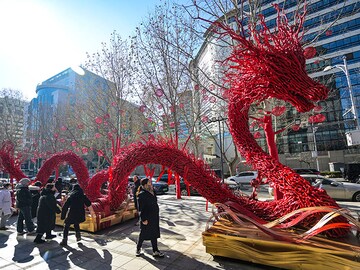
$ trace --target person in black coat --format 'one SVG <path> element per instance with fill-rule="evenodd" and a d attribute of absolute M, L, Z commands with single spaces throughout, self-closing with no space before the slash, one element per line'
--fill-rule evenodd
<path fill-rule="evenodd" d="M 40 181 L 36 181 L 33 186 L 29 186 L 30 191 L 32 195 L 32 196 L 31 215 L 33 219 L 37 216 L 37 210 L 39 202 L 42 183 Z"/>
<path fill-rule="evenodd" d="M 140 180 L 138 176 L 136 175 L 134 175 L 133 178 L 134 186 L 132 191 L 133 197 L 134 202 L 136 210 L 137 210 L 137 214 L 139 215 L 138 201 L 137 197 L 137 193 L 140 186 Z M 138 221 L 134 224 L 137 226 L 139 225 L 139 221 Z"/>
<path fill-rule="evenodd" d="M 152 245 L 153 252 L 153 256 L 162 257 L 165 255 L 159 251 L 157 243 L 157 238 L 160 238 L 159 213 L 159 207 L 157 203 L 157 198 L 153 190 L 151 182 L 148 178 L 141 179 L 141 187 L 138 192 L 138 205 L 140 213 L 140 232 L 138 241 L 137 245 L 136 256 L 140 256 L 142 253 L 141 248 L 144 240 L 150 240 Z"/>
<path fill-rule="evenodd" d="M 81 188 L 78 184 L 74 184 L 72 188 L 66 201 L 62 208 L 61 219 L 64 220 L 64 224 L 63 239 L 60 245 L 67 245 L 68 234 L 70 225 L 73 224 L 74 226 L 77 241 L 81 240 L 80 226 L 78 225 L 86 220 L 85 213 L 85 206 L 87 206 L 92 216 L 95 216 L 92 206 L 90 201 Z"/>
<path fill-rule="evenodd" d="M 56 191 L 54 184 L 48 183 L 42 191 L 41 194 L 37 211 L 37 227 L 36 231 L 37 235 L 34 241 L 36 243 L 43 243 L 46 241 L 42 239 L 43 234 L 46 233 L 45 239 L 52 239 L 56 237 L 56 235 L 52 235 L 51 232 L 55 227 L 56 219 L 56 213 L 60 213 L 61 211 L 57 204 L 56 199 L 54 195 Z"/>
<path fill-rule="evenodd" d="M 19 211 L 18 212 L 17 227 L 17 231 L 18 235 L 20 235 L 24 234 L 24 220 L 26 226 L 29 233 L 31 233 L 35 232 L 35 226 L 32 220 L 31 215 L 32 195 L 29 189 L 30 179 L 26 178 L 22 178 L 19 182 L 19 183 L 16 187 L 17 191 L 16 192 L 16 207 Z"/>

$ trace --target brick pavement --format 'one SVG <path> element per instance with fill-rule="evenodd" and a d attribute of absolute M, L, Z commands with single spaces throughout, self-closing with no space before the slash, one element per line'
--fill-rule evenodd
<path fill-rule="evenodd" d="M 156 269 L 181 270 L 194 269 L 210 269 L 273 270 L 277 268 L 263 266 L 226 258 L 214 257 L 206 253 L 202 241 L 201 235 L 212 212 L 205 212 L 205 200 L 201 197 L 194 196 L 186 197 L 181 200 L 176 200 L 174 195 L 164 195 L 159 196 L 161 236 L 159 240 L 159 249 L 165 253 L 165 258 L 155 258 L 151 255 L 152 251 L 150 241 L 145 241 L 143 246 L 145 251 L 144 255 L 140 257 L 135 256 L 136 243 L 139 232 L 139 228 L 135 224 L 135 219 L 95 233 L 82 232 L 82 239 L 81 243 L 76 243 L 74 234 L 71 230 L 69 237 L 69 247 L 60 246 L 62 227 L 56 227 L 55 231 L 58 237 L 46 243 L 36 245 L 33 242 L 35 235 L 27 235 L 17 236 L 15 225 L 16 216 L 10 219 L 10 229 L 6 231 L 0 231 L 0 268 L 13 270 L 20 269 L 60 269 L 127 269 L 132 270 L 141 269 L 145 270 Z"/>

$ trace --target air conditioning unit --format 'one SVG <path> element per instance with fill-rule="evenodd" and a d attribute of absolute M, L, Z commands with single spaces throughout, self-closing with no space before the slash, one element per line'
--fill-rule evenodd
<path fill-rule="evenodd" d="M 352 130 L 354 131 L 350 131 L 345 133 L 347 141 L 348 146 L 360 145 L 360 130 Z"/>

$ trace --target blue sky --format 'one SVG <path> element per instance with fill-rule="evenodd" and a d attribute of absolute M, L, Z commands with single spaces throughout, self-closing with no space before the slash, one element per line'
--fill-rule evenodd
<path fill-rule="evenodd" d="M 35 92 L 37 84 L 74 65 L 79 65 L 85 61 L 86 52 L 92 53 L 101 49 L 101 42 L 109 42 L 111 33 L 115 30 L 125 39 L 134 32 L 136 26 L 154 9 L 155 5 L 161 4 L 164 0 L 0 0 L 0 88 L 10 88 L 20 90 L 28 100 L 36 96 Z"/>

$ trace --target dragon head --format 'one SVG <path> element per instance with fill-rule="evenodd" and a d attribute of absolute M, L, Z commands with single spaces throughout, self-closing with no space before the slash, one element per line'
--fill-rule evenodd
<path fill-rule="evenodd" d="M 269 98 L 276 98 L 289 102 L 300 112 L 308 111 L 314 107 L 314 103 L 327 98 L 328 92 L 326 87 L 310 78 L 306 72 L 304 51 L 301 41 L 303 35 L 301 30 L 303 25 L 304 15 L 300 15 L 296 25 L 289 25 L 286 16 L 278 9 L 277 29 L 271 31 L 267 28 L 264 18 L 260 16 L 260 24 L 261 28 L 259 31 L 259 25 L 253 27 L 249 25 L 247 35 L 242 35 L 234 31 L 230 28 L 224 29 L 231 37 L 237 43 L 227 61 L 229 67 L 226 73 L 226 78 L 227 82 L 230 86 L 230 98 L 240 99 L 246 104 L 262 101 Z"/>

